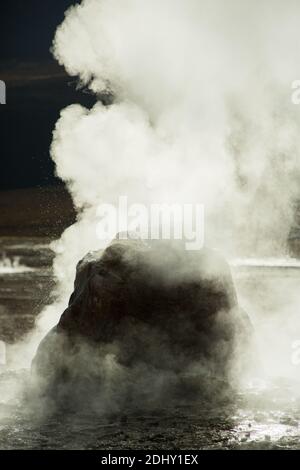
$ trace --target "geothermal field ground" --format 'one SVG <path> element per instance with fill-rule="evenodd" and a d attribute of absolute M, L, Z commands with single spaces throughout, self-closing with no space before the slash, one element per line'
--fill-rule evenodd
<path fill-rule="evenodd" d="M 232 260 L 231 267 L 239 299 L 243 307 L 248 309 L 257 337 L 257 345 L 262 363 L 260 372 L 244 383 L 233 400 L 214 403 L 204 399 L 179 404 L 175 408 L 171 405 L 156 410 L 137 412 L 129 408 L 110 416 L 95 416 L 79 409 L 75 414 L 67 411 L 46 415 L 35 413 L 24 405 L 23 388 L 29 378 L 28 364 L 22 365 L 18 351 L 13 346 L 34 329 L 34 323 L 43 308 L 55 300 L 55 281 L 51 267 L 53 253 L 49 245 L 49 239 L 33 237 L 1 237 L 0 285 L 0 301 L 1 341 L 6 344 L 6 365 L 0 366 L 0 448 L 5 449 L 140 449 L 219 449 L 298 449 L 300 439 L 300 386 L 297 375 L 300 364 L 292 362 L 293 350 L 291 338 L 297 339 L 297 331 L 291 332 L 288 323 L 283 321 L 283 316 L 292 313 L 285 311 L 285 301 L 278 292 L 296 292 L 300 279 L 300 262 L 295 259 L 246 259 Z M 267 296 L 267 292 L 274 292 L 274 297 Z"/>

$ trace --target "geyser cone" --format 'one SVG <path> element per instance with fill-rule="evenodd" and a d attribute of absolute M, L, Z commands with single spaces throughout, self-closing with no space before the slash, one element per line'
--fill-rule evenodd
<path fill-rule="evenodd" d="M 95 382 L 101 391 L 110 389 L 112 400 L 120 395 L 120 383 L 125 395 L 143 394 L 160 397 L 181 386 L 184 377 L 193 376 L 199 392 L 210 387 L 215 380 L 228 384 L 236 347 L 237 336 L 248 336 L 250 329 L 249 321 L 239 309 L 229 267 L 216 253 L 207 249 L 196 252 L 185 251 L 183 246 L 165 242 L 145 243 L 138 240 L 121 240 L 117 238 L 103 251 L 90 253 L 78 264 L 74 288 L 69 303 L 58 324 L 41 343 L 33 363 L 33 369 L 44 385 L 59 393 L 64 389 L 64 396 L 70 382 L 74 393 L 74 384 Z"/>

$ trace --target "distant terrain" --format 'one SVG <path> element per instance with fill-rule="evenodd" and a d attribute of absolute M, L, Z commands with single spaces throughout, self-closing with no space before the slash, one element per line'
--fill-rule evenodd
<path fill-rule="evenodd" d="M 75 211 L 73 206 L 71 197 L 63 185 L 59 186 L 52 186 L 40 188 L 36 188 L 9 190 L 0 191 L 0 236 L 39 236 L 53 238 L 59 237 L 63 230 L 75 221 Z"/>
<path fill-rule="evenodd" d="M 63 185 L 44 187 L 0 191 L 0 341 L 4 341 L 9 344 L 17 341 L 32 329 L 37 316 L 45 306 L 53 302 L 55 281 L 51 267 L 54 255 L 50 245 L 51 240 L 59 238 L 64 229 L 71 225 L 76 219 L 71 197 Z"/>

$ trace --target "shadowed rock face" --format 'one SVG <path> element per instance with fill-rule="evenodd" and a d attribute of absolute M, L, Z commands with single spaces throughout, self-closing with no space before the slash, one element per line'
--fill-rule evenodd
<path fill-rule="evenodd" d="M 78 378 L 96 376 L 100 382 L 107 380 L 107 375 L 121 376 L 133 384 L 136 376 L 145 375 L 158 377 L 178 377 L 185 374 L 202 377 L 216 377 L 223 381 L 227 381 L 238 335 L 249 330 L 249 321 L 238 307 L 235 291 L 228 265 L 217 254 L 210 250 L 186 251 L 184 247 L 166 242 L 144 243 L 138 240 L 116 240 L 102 252 L 92 252 L 78 263 L 74 288 L 69 303 L 56 328 L 49 333 L 40 345 L 33 363 L 33 372 L 48 383 L 74 381 Z M 134 371 L 132 378 L 128 378 L 129 371 Z"/>

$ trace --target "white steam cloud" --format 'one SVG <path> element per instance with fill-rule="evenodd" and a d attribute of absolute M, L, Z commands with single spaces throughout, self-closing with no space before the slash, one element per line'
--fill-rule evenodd
<path fill-rule="evenodd" d="M 300 39 L 299 30 L 300 4 L 298 0 L 172 0 L 83 0 L 81 4 L 68 9 L 64 22 L 57 29 L 53 47 L 54 55 L 71 76 L 76 76 L 98 96 L 109 91 L 114 97 L 113 105 L 105 106 L 99 101 L 90 111 L 75 103 L 63 111 L 55 129 L 51 153 L 59 175 L 68 185 L 78 212 L 78 221 L 64 233 L 56 248 L 55 273 L 60 280 L 61 305 L 52 307 L 42 318 L 49 325 L 55 324 L 72 289 L 76 263 L 86 252 L 100 247 L 96 234 L 96 210 L 100 203 L 116 203 L 120 195 L 127 195 L 130 203 L 200 203 L 206 206 L 206 241 L 230 256 L 285 256 L 286 243 L 292 220 L 292 203 L 299 197 L 300 151 L 298 144 L 300 109 L 291 102 L 291 84 L 300 74 Z"/>
<path fill-rule="evenodd" d="M 81 209 L 81 222 L 85 243 L 84 251 L 97 245 L 91 219 L 88 224 L 90 236 L 85 233 L 85 221 L 94 217 L 93 209 L 102 202 L 115 202 L 120 194 L 126 194 L 131 202 L 197 202 L 205 204 L 207 216 L 207 232 L 214 242 L 236 254 L 240 251 L 250 254 L 277 254 L 284 249 L 291 221 L 291 202 L 297 195 L 296 174 L 300 169 L 297 139 L 300 111 L 291 101 L 291 83 L 299 74 L 297 67 L 300 48 L 298 31 L 299 3 L 295 1 L 243 1 L 231 0 L 227 2 L 198 0 L 86 0 L 68 11 L 64 21 L 57 31 L 54 42 L 54 55 L 70 74 L 77 76 L 97 94 L 110 89 L 115 97 L 115 103 L 107 108 L 98 102 L 91 111 L 75 104 L 64 110 L 55 130 L 52 152 L 59 176 L 68 183 L 77 208 Z"/>

